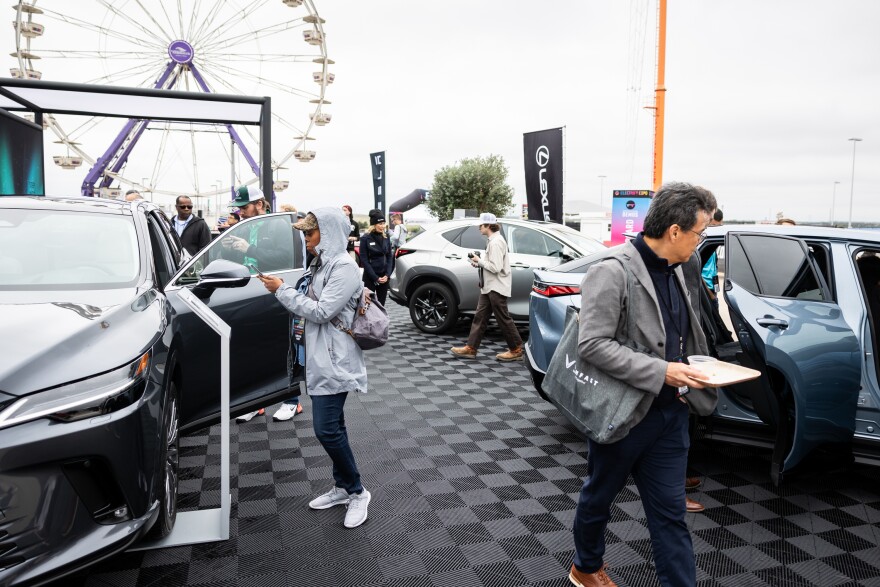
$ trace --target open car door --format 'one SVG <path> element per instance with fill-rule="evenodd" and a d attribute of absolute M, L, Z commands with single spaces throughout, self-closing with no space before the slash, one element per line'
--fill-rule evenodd
<path fill-rule="evenodd" d="M 232 416 L 271 405 L 293 394 L 288 385 L 287 356 L 289 345 L 289 313 L 255 276 L 244 287 L 211 289 L 199 285 L 201 273 L 214 261 L 220 259 L 246 266 L 253 277 L 258 272 L 282 278 L 286 283 L 295 284 L 303 272 L 303 249 L 300 234 L 290 226 L 296 220 L 290 213 L 257 216 L 236 224 L 195 255 L 175 275 L 165 293 L 175 314 L 173 322 L 174 350 L 181 373 L 180 407 L 182 428 L 186 429 L 208 425 L 219 419 L 220 359 L 219 337 L 179 299 L 178 290 L 188 288 L 231 327 L 230 403 Z"/>
<path fill-rule="evenodd" d="M 731 232 L 726 235 L 726 274 L 724 292 L 735 331 L 746 359 L 764 375 L 748 389 L 757 415 L 776 432 L 771 472 L 774 483 L 779 483 L 783 473 L 795 466 L 816 446 L 831 443 L 852 443 L 860 379 L 860 348 L 857 338 L 845 321 L 806 243 L 799 239 L 778 235 Z"/>

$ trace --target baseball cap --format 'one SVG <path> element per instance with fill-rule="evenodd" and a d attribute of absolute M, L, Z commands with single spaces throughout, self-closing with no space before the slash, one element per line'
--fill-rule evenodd
<path fill-rule="evenodd" d="M 495 214 L 491 213 L 482 213 L 479 217 L 477 224 L 479 225 L 490 224 L 497 224 L 498 222 Z"/>
<path fill-rule="evenodd" d="M 227 206 L 230 208 L 239 208 L 247 205 L 251 202 L 253 202 L 264 198 L 263 193 L 258 187 L 252 186 L 240 186 L 236 191 L 236 198 Z"/>
<path fill-rule="evenodd" d="M 316 216 L 310 212 L 304 216 L 304 218 L 292 224 L 293 228 L 303 231 L 318 229 L 318 224 Z"/>

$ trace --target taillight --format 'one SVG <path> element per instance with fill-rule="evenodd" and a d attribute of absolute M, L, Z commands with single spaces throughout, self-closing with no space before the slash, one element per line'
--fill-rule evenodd
<path fill-rule="evenodd" d="M 412 249 L 400 248 L 398 248 L 395 254 L 395 258 L 398 258 L 408 254 L 414 253 L 416 251 Z"/>
<path fill-rule="evenodd" d="M 580 288 L 577 286 L 550 284 L 536 280 L 535 280 L 532 288 L 534 292 L 546 297 L 552 297 L 568 295 L 575 295 L 580 294 Z"/>

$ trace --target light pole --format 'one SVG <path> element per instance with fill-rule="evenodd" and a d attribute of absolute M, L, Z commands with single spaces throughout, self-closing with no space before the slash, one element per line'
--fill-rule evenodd
<path fill-rule="evenodd" d="M 838 181 L 833 181 L 833 189 L 831 209 L 830 218 L 830 226 L 833 227 L 834 225 L 835 200 L 836 192 L 836 186 L 841 183 Z"/>
<path fill-rule="evenodd" d="M 604 192 L 604 179 L 608 176 L 602 175 L 597 176 L 600 180 L 600 208 L 603 204 Z"/>
<path fill-rule="evenodd" d="M 863 140 L 860 138 L 850 138 L 849 141 L 853 141 L 853 161 L 852 165 L 851 188 L 848 228 L 852 228 L 853 195 L 854 189 L 854 180 L 855 158 L 856 146 L 857 142 L 861 142 Z"/>
<path fill-rule="evenodd" d="M 148 178 L 142 178 L 142 184 L 145 190 L 149 191 L 150 193 L 150 199 L 151 203 L 153 201 L 153 197 L 152 190 L 149 188 L 148 183 Z"/>

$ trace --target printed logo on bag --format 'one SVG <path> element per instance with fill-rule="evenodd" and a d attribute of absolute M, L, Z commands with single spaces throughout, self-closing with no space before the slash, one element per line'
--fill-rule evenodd
<path fill-rule="evenodd" d="M 566 369 L 570 370 L 574 376 L 577 383 L 585 384 L 589 384 L 595 387 L 599 381 L 578 370 L 577 367 L 572 368 L 575 364 L 577 360 L 570 360 L 567 352 L 565 361 Z"/>

